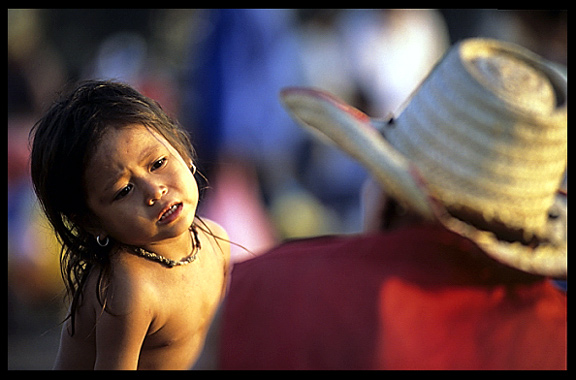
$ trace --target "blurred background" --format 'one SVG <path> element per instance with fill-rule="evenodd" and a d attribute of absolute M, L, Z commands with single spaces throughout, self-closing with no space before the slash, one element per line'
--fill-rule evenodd
<path fill-rule="evenodd" d="M 248 248 L 233 247 L 233 261 L 245 260 L 287 239 L 337 233 L 360 232 L 359 193 L 367 172 L 333 148 L 315 142 L 294 123 L 280 105 L 278 94 L 281 87 L 303 85 L 326 89 L 373 116 L 391 116 L 451 44 L 468 37 L 489 37 L 517 43 L 552 61 L 566 74 L 567 46 L 567 12 L 555 10 L 523 11 L 473 10 L 381 10 L 139 9 L 8 9 L 8 369 L 51 369 L 59 341 L 60 323 L 65 315 L 64 290 L 59 270 L 59 246 L 39 209 L 31 186 L 28 167 L 29 130 L 64 87 L 84 79 L 114 79 L 128 83 L 158 102 L 188 129 L 198 154 L 197 165 L 208 181 L 201 180 L 202 193 L 198 214 L 219 222 L 228 230 L 231 241 Z"/>

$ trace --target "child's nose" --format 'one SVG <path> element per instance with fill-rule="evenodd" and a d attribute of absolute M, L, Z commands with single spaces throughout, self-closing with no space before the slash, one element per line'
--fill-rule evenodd
<path fill-rule="evenodd" d="M 159 200 L 167 193 L 168 189 L 163 185 L 152 185 L 150 191 L 149 196 L 147 200 L 147 204 L 151 206 L 153 205 Z"/>

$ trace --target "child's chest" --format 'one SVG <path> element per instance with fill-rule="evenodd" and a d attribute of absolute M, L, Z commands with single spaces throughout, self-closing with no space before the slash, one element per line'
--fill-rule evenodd
<path fill-rule="evenodd" d="M 164 270 L 165 274 L 158 279 L 157 290 L 157 302 L 156 313 L 148 332 L 145 345 L 160 345 L 171 344 L 181 340 L 189 340 L 200 335 L 204 335 L 210 324 L 213 315 L 223 295 L 226 281 L 226 271 L 225 262 L 221 254 L 210 247 L 206 247 L 199 251 L 196 260 L 189 264 Z"/>

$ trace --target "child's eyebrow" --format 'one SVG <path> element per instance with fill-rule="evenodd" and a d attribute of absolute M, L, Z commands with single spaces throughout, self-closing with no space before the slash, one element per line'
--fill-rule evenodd
<path fill-rule="evenodd" d="M 151 157 L 156 154 L 161 149 L 157 145 L 153 144 L 145 147 L 139 156 L 140 157 L 139 162 L 142 166 L 147 166 Z M 104 187 L 104 190 L 106 193 L 115 191 L 114 187 L 117 182 L 121 179 L 124 174 L 120 173 L 116 175 L 113 175 L 109 181 L 107 181 Z"/>
<path fill-rule="evenodd" d="M 157 146 L 153 144 L 148 146 L 144 149 L 143 150 L 140 155 L 140 164 L 144 166 L 145 165 L 147 165 L 149 160 L 151 156 L 156 154 L 159 150 L 160 148 Z"/>
<path fill-rule="evenodd" d="M 123 175 L 119 175 L 117 176 L 113 176 L 111 180 L 107 182 L 106 183 L 104 187 L 104 192 L 106 193 L 110 193 L 115 191 L 115 184 L 119 181 L 122 176 Z"/>

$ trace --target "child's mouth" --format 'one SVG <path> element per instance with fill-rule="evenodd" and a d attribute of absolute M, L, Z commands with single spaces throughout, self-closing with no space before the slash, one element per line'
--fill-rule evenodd
<path fill-rule="evenodd" d="M 183 207 L 183 203 L 178 203 L 173 205 L 167 210 L 162 214 L 158 221 L 158 223 L 168 223 L 176 219 L 180 213 Z"/>

